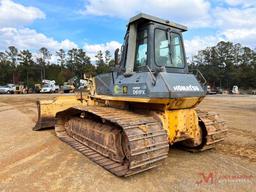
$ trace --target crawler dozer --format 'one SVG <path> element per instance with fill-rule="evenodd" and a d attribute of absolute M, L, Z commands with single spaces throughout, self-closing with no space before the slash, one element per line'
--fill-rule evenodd
<path fill-rule="evenodd" d="M 82 92 L 78 92 L 73 96 L 61 96 L 51 100 L 44 100 L 38 101 L 38 121 L 33 130 L 38 130 L 55 126 L 56 135 L 65 142 L 105 169 L 118 176 L 130 176 L 153 168 L 161 164 L 168 155 L 171 145 L 176 143 L 186 150 L 196 152 L 214 148 L 216 144 L 223 140 L 227 131 L 224 123 L 217 114 L 207 112 L 196 109 L 197 105 L 202 101 L 206 94 L 205 83 L 202 76 L 189 73 L 183 44 L 182 33 L 188 30 L 185 26 L 142 13 L 131 18 L 127 26 L 127 30 L 119 57 L 118 48 L 115 53 L 115 68 L 109 73 L 101 74 L 87 80 L 87 88 Z"/>

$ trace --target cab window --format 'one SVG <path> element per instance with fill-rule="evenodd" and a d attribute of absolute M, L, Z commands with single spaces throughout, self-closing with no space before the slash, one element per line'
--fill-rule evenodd
<path fill-rule="evenodd" d="M 184 67 L 184 52 L 183 50 L 181 38 L 179 34 L 175 33 L 171 33 L 171 61 L 172 59 L 171 66 L 169 67 L 182 68 Z"/>
<path fill-rule="evenodd" d="M 148 39 L 147 30 L 145 30 L 147 29 L 143 30 L 138 33 L 137 40 L 136 50 L 136 54 L 135 69 L 139 69 L 138 68 L 146 65 L 147 61 L 147 55 Z"/>
<path fill-rule="evenodd" d="M 182 44 L 181 37 L 179 34 L 175 33 L 168 33 L 167 31 L 159 29 L 155 29 L 155 61 L 158 66 L 163 66 L 175 68 L 184 68 L 184 53 Z M 167 35 L 171 35 L 170 36 L 169 40 Z M 169 41 L 170 38 L 170 43 Z"/>
<path fill-rule="evenodd" d="M 155 31 L 155 60 L 157 65 L 160 66 L 169 66 L 171 61 L 170 62 L 169 52 L 170 52 L 168 43 L 167 32 L 163 30 L 157 29 Z"/>

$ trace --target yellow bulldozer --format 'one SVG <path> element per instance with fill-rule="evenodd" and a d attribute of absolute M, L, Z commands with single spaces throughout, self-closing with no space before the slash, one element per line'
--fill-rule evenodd
<path fill-rule="evenodd" d="M 73 96 L 61 96 L 51 100 L 44 100 L 38 101 L 38 121 L 33 130 L 39 130 L 44 128 L 55 127 L 56 135 L 65 142 L 105 169 L 118 176 L 130 176 L 153 168 L 161 164 L 168 154 L 171 145 L 178 143 L 185 150 L 197 152 L 213 148 L 224 139 L 227 130 L 223 121 L 215 114 L 196 109 L 197 105 L 203 100 L 206 94 L 206 83 L 203 77 L 189 73 L 184 48 L 182 33 L 188 30 L 185 26 L 145 14 L 140 13 L 129 20 L 121 51 L 121 56 L 119 60 L 119 49 L 115 53 L 115 68 L 110 72 L 87 79 L 86 90 L 77 93 Z"/>

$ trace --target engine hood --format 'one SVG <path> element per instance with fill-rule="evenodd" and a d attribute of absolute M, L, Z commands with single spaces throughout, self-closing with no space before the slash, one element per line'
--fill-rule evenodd
<path fill-rule="evenodd" d="M 193 74 L 171 73 L 161 72 L 155 75 L 149 72 L 143 72 L 139 73 L 136 73 L 128 77 L 123 75 L 112 74 L 104 74 L 96 76 L 96 90 L 97 94 L 101 95 L 126 96 L 138 97 L 149 98 L 174 98 L 197 97 L 201 97 L 206 95 L 205 91 L 199 82 Z"/>

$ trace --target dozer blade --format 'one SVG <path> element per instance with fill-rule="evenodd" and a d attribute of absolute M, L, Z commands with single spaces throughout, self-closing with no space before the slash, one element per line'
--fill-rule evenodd
<path fill-rule="evenodd" d="M 45 128 L 49 128 L 54 127 L 55 121 L 55 114 L 59 112 L 74 106 L 81 106 L 86 104 L 81 101 L 83 100 L 78 100 L 76 96 L 60 96 L 50 100 L 38 100 L 37 103 L 38 115 L 38 119 L 36 124 L 34 128 L 33 126 L 33 130 L 37 131 Z"/>

